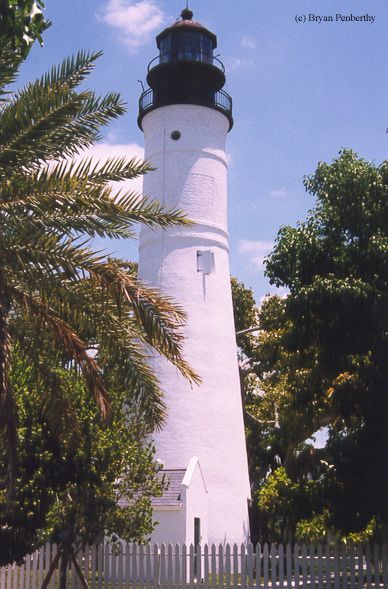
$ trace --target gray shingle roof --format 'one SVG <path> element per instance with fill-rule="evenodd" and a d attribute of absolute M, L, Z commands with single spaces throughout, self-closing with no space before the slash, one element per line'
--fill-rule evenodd
<path fill-rule="evenodd" d="M 168 483 L 168 487 L 164 491 L 162 497 L 154 497 L 152 500 L 152 507 L 160 507 L 175 506 L 180 507 L 182 503 L 180 495 L 182 481 L 186 472 L 185 469 L 165 469 L 160 471 L 160 476 L 164 476 L 165 482 Z"/>

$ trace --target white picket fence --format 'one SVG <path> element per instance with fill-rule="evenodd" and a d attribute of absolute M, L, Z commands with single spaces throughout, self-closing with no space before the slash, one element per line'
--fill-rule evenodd
<path fill-rule="evenodd" d="M 316 546 L 248 545 L 187 547 L 183 545 L 139 546 L 132 544 L 118 543 L 118 545 L 102 544 L 88 548 L 78 559 L 90 589 L 153 589 L 198 588 L 200 584 L 204 589 L 289 589 L 293 588 L 314 589 L 388 589 L 388 546 Z M 0 569 L 0 589 L 40 589 L 51 562 L 57 552 L 55 546 L 47 545 L 25 559 L 22 566 L 12 565 Z M 81 584 L 72 564 L 68 574 L 68 589 L 81 589 Z M 59 579 L 57 569 L 49 584 L 49 589 L 57 589 Z"/>

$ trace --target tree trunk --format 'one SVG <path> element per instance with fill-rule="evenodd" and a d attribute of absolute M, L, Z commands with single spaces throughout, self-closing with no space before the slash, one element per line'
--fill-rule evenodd
<path fill-rule="evenodd" d="M 66 589 L 67 581 L 67 570 L 69 559 L 69 555 L 68 553 L 64 551 L 61 555 L 60 566 L 59 585 L 59 589 Z"/>
<path fill-rule="evenodd" d="M 41 589 L 47 589 L 48 585 L 56 567 L 57 567 L 60 556 L 60 551 L 58 550 L 52 562 L 51 561 L 50 567 L 46 576 L 42 584 L 42 585 Z"/>
<path fill-rule="evenodd" d="M 88 584 L 83 574 L 80 566 L 77 559 L 76 554 L 73 554 L 72 559 L 74 566 L 79 577 L 81 581 L 81 583 L 84 589 L 88 589 Z"/>

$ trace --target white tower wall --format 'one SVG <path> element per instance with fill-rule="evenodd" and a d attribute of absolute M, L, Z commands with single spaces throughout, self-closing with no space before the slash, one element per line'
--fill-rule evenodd
<path fill-rule="evenodd" d="M 208 492 L 209 517 L 208 526 L 209 542 L 244 542 L 249 538 L 248 505 L 250 493 L 230 284 L 227 224 L 227 163 L 225 153 L 225 142 L 229 126 L 228 118 L 214 109 L 195 105 L 173 105 L 158 108 L 145 115 L 142 121 L 145 138 L 145 157 L 157 169 L 144 177 L 144 193 L 163 202 L 168 207 L 181 208 L 196 225 L 189 227 L 171 228 L 167 230 L 142 228 L 140 238 L 139 277 L 175 300 L 185 311 L 188 317 L 185 333 L 184 357 L 202 378 L 202 384 L 190 386 L 171 365 L 159 357 L 154 358 L 154 369 L 166 394 L 168 417 L 165 428 L 154 435 L 158 456 L 168 468 L 186 468 L 192 456 L 197 456 L 202 467 Z M 210 251 L 215 264 L 198 272 L 198 252 Z M 178 141 L 170 138 L 173 131 L 182 133 Z"/>

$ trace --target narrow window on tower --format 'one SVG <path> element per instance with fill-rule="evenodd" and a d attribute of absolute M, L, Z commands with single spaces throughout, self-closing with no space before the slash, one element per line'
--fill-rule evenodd
<path fill-rule="evenodd" d="M 208 275 L 214 272 L 215 269 L 214 254 L 211 250 L 206 250 L 202 251 L 197 251 L 197 272 L 201 272 L 205 275 Z"/>

